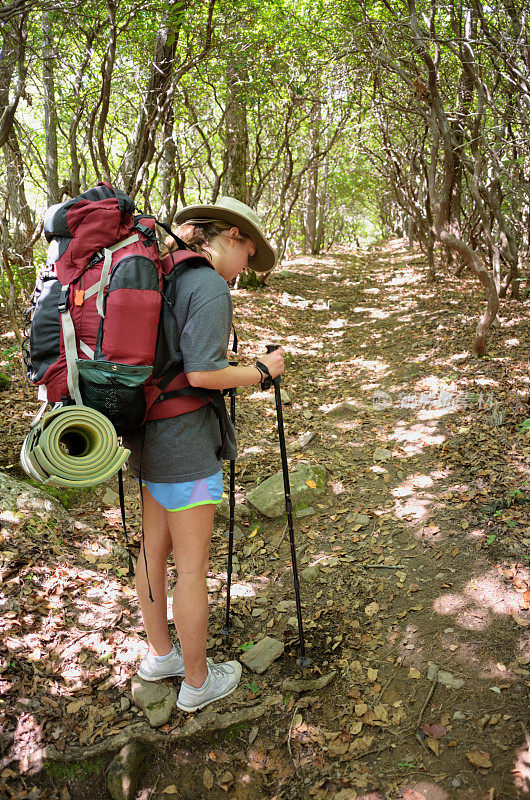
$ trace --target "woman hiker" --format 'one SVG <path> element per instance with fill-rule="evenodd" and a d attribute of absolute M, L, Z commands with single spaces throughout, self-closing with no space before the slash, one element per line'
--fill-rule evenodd
<path fill-rule="evenodd" d="M 224 412 L 225 434 L 222 441 L 219 423 L 211 402 L 198 409 L 167 419 L 148 422 L 143 432 L 125 442 L 131 450 L 130 466 L 139 477 L 141 460 L 143 540 L 136 572 L 136 587 L 148 640 L 148 651 L 141 662 L 137 674 L 144 680 L 153 681 L 174 676 L 184 676 L 176 705 L 181 709 L 192 712 L 231 693 L 240 682 L 241 666 L 238 660 L 217 664 L 206 658 L 208 603 L 206 580 L 215 508 L 222 498 L 221 459 L 235 459 L 237 452 L 233 426 Z M 226 357 L 232 325 L 232 305 L 228 284 L 249 266 L 258 272 L 271 270 L 276 260 L 275 252 L 261 230 L 259 218 L 250 207 L 232 198 L 222 197 L 216 204 L 188 206 L 176 215 L 177 234 L 189 247 L 208 258 L 214 269 L 206 265 L 185 270 L 179 277 L 173 313 L 165 315 L 163 328 L 168 358 L 181 361 L 190 386 L 215 390 L 259 384 L 266 378 L 266 371 L 257 366 L 230 366 Z M 180 644 L 171 644 L 167 621 L 167 561 L 172 551 L 178 576 L 173 595 L 173 616 Z M 273 379 L 284 371 L 283 352 L 281 348 L 261 357 L 260 364 L 266 367 Z"/>

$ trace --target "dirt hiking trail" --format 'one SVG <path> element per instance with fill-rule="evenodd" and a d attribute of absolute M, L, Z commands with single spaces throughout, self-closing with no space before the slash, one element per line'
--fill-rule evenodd
<path fill-rule="evenodd" d="M 530 325 L 517 303 L 505 303 L 500 325 L 492 330 L 487 359 L 471 354 L 473 327 L 484 302 L 476 284 L 441 267 L 437 284 L 426 284 L 424 258 L 396 240 L 371 249 L 293 260 L 260 291 L 235 290 L 233 300 L 242 362 L 251 363 L 270 341 L 282 343 L 287 353 L 284 416 L 291 470 L 300 461 L 327 467 L 327 492 L 298 508 L 295 520 L 305 634 L 312 665 L 306 671 L 297 666 L 297 639 L 289 544 L 284 518 L 270 521 L 251 508 L 237 521 L 233 594 L 234 634 L 228 644 L 223 639 L 228 522 L 216 516 L 209 580 L 211 615 L 209 654 L 216 659 L 239 656 L 267 635 L 285 644 L 284 654 L 259 676 L 245 669 L 237 692 L 193 717 L 174 709 L 167 725 L 153 730 L 130 698 L 130 682 L 145 644 L 132 582 L 127 576 L 116 494 L 104 487 L 71 498 L 63 520 L 28 511 L 2 518 L 3 647 L 0 678 L 4 699 L 0 790 L 8 798 L 106 798 L 106 767 L 125 742 L 136 737 L 148 750 L 138 775 L 137 798 L 323 800 L 508 800 L 530 795 L 529 687 L 530 683 L 530 433 L 520 427 L 528 416 Z M 240 454 L 236 471 L 237 498 L 281 469 L 273 395 L 248 389 L 238 394 L 237 423 Z M 6 431 L 0 467 L 18 478 L 18 448 L 37 404 L 21 381 L 15 385 L 15 403 L 2 405 Z M 127 479 L 128 513 L 132 528 L 138 531 L 138 501 L 133 480 Z"/>

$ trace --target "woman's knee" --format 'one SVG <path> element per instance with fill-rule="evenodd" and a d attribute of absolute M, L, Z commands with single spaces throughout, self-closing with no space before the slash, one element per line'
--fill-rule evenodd
<path fill-rule="evenodd" d="M 179 579 L 198 579 L 205 580 L 208 574 L 209 568 L 209 558 L 207 557 L 202 561 L 191 564 L 177 564 L 177 574 Z"/>

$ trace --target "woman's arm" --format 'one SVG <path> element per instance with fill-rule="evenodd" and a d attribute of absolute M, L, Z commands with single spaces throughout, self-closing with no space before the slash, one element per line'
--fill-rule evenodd
<path fill-rule="evenodd" d="M 222 390 L 242 386 L 255 385 L 261 382 L 262 376 L 258 368 L 253 366 L 249 367 L 230 366 L 225 368 L 217 370 L 193 372 L 187 373 L 187 377 L 191 386 L 209 389 Z"/>
<path fill-rule="evenodd" d="M 242 386 L 260 384 L 264 376 L 256 366 L 243 367 L 237 366 L 230 366 L 217 370 L 190 372 L 186 373 L 190 386 L 211 389 L 222 390 Z M 260 361 L 268 367 L 272 378 L 282 374 L 284 370 L 284 352 L 281 347 L 271 353 L 259 357 Z"/>

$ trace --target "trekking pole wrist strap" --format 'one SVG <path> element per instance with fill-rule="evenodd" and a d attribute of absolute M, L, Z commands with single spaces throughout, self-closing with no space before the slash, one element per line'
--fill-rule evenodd
<path fill-rule="evenodd" d="M 269 370 L 267 366 L 260 361 L 257 361 L 255 365 L 258 370 L 263 377 L 262 381 L 260 383 L 261 389 L 264 390 L 268 389 L 272 384 L 273 380 Z"/>

